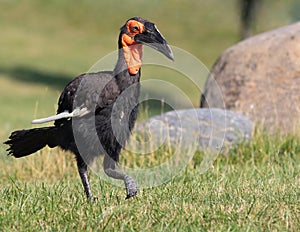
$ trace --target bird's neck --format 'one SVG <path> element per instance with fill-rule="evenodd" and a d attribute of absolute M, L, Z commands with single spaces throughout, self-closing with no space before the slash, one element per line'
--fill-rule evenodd
<path fill-rule="evenodd" d="M 114 69 L 114 75 L 117 80 L 121 85 L 122 87 L 126 88 L 131 85 L 140 81 L 140 70 L 142 63 L 142 59 L 143 51 L 142 44 L 136 43 L 130 38 L 120 34 L 118 46 L 119 47 L 118 54 L 118 60 L 116 65 Z"/>
<path fill-rule="evenodd" d="M 135 75 L 140 72 L 139 71 L 141 67 L 142 63 L 143 49 L 143 45 L 134 41 L 134 39 L 128 35 L 124 33 L 121 33 L 119 37 L 118 46 L 119 50 L 119 54 L 118 61 L 116 66 L 115 71 L 122 71 L 127 68 L 128 73 L 131 75 Z"/>

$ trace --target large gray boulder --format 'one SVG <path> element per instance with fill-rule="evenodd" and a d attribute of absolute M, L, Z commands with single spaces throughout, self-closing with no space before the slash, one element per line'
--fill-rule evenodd
<path fill-rule="evenodd" d="M 239 112 L 248 116 L 252 120 L 261 124 L 271 132 L 279 130 L 280 132 L 287 133 L 293 132 L 299 128 L 300 110 L 300 22 L 290 25 L 252 37 L 233 46 L 226 50 L 216 62 L 206 83 L 201 101 L 201 107 L 211 107 L 224 108 Z"/>
<path fill-rule="evenodd" d="M 158 147 L 164 144 L 169 143 L 173 146 L 179 147 L 180 146 L 182 150 L 195 145 L 197 150 L 214 152 L 223 150 L 241 142 L 251 139 L 252 135 L 253 125 L 252 121 L 247 116 L 227 110 L 217 109 L 206 109 L 193 109 L 172 111 L 156 116 L 150 118 L 140 123 L 135 127 L 135 131 L 147 141 L 150 141 L 149 146 L 152 147 Z"/>

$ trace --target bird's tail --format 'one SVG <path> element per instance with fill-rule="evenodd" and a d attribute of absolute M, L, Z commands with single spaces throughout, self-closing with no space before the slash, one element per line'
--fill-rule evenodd
<path fill-rule="evenodd" d="M 58 145 L 55 141 L 55 132 L 58 128 L 54 126 L 50 127 L 37 128 L 24 130 L 19 130 L 12 132 L 9 138 L 10 139 L 3 143 L 9 145 L 9 148 L 6 150 L 10 153 L 8 154 L 18 158 L 23 157 L 31 154 L 41 149 L 47 145 L 51 146 L 49 147 L 54 147 Z"/>

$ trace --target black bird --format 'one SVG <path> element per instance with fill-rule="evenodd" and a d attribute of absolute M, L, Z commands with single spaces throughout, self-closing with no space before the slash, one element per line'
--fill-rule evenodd
<path fill-rule="evenodd" d="M 54 126 L 21 130 L 18 130 L 11 133 L 9 140 L 4 143 L 10 146 L 7 150 L 9 154 L 17 158 L 23 157 L 31 154 L 41 149 L 47 145 L 52 148 L 58 146 L 64 150 L 68 150 L 74 153 L 76 158 L 78 170 L 87 198 L 93 200 L 89 181 L 87 168 L 89 163 L 96 157 L 100 155 L 104 155 L 103 167 L 106 174 L 110 177 L 124 181 L 128 198 L 135 196 L 137 192 L 136 180 L 116 169 L 116 165 L 119 160 L 119 155 L 122 148 L 128 139 L 137 117 L 140 91 L 140 68 L 142 64 L 142 45 L 146 45 L 157 50 L 173 61 L 174 60 L 172 51 L 166 41 L 157 29 L 154 23 L 150 22 L 139 17 L 135 17 L 128 20 L 121 28 L 118 43 L 118 59 L 115 67 L 113 71 L 107 71 L 83 74 L 72 80 L 64 89 L 59 99 L 57 114 L 53 116 L 43 119 L 34 120 L 33 123 L 42 123 L 50 121 L 55 121 Z"/>

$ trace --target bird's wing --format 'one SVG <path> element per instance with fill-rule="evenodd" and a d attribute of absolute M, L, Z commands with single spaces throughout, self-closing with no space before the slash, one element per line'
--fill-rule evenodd
<path fill-rule="evenodd" d="M 100 72 L 96 73 L 91 73 L 83 74 L 79 76 L 74 79 L 66 86 L 61 95 L 59 99 L 58 104 L 57 114 L 46 118 L 36 119 L 32 121 L 33 124 L 37 124 L 55 121 L 55 125 L 58 125 L 63 122 L 63 121 L 73 117 L 81 117 L 95 111 L 97 109 L 102 108 L 114 102 L 119 94 L 119 90 L 114 78 L 111 72 Z"/>
<path fill-rule="evenodd" d="M 81 108 L 85 107 L 91 111 L 93 111 L 95 106 L 101 103 L 100 95 L 104 95 L 102 93 L 108 84 L 114 80 L 112 72 L 99 72 L 97 73 L 91 73 L 83 74 L 79 76 L 73 80 L 66 86 L 61 95 L 59 99 L 57 112 L 58 114 L 66 111 L 71 112 L 76 108 Z"/>

